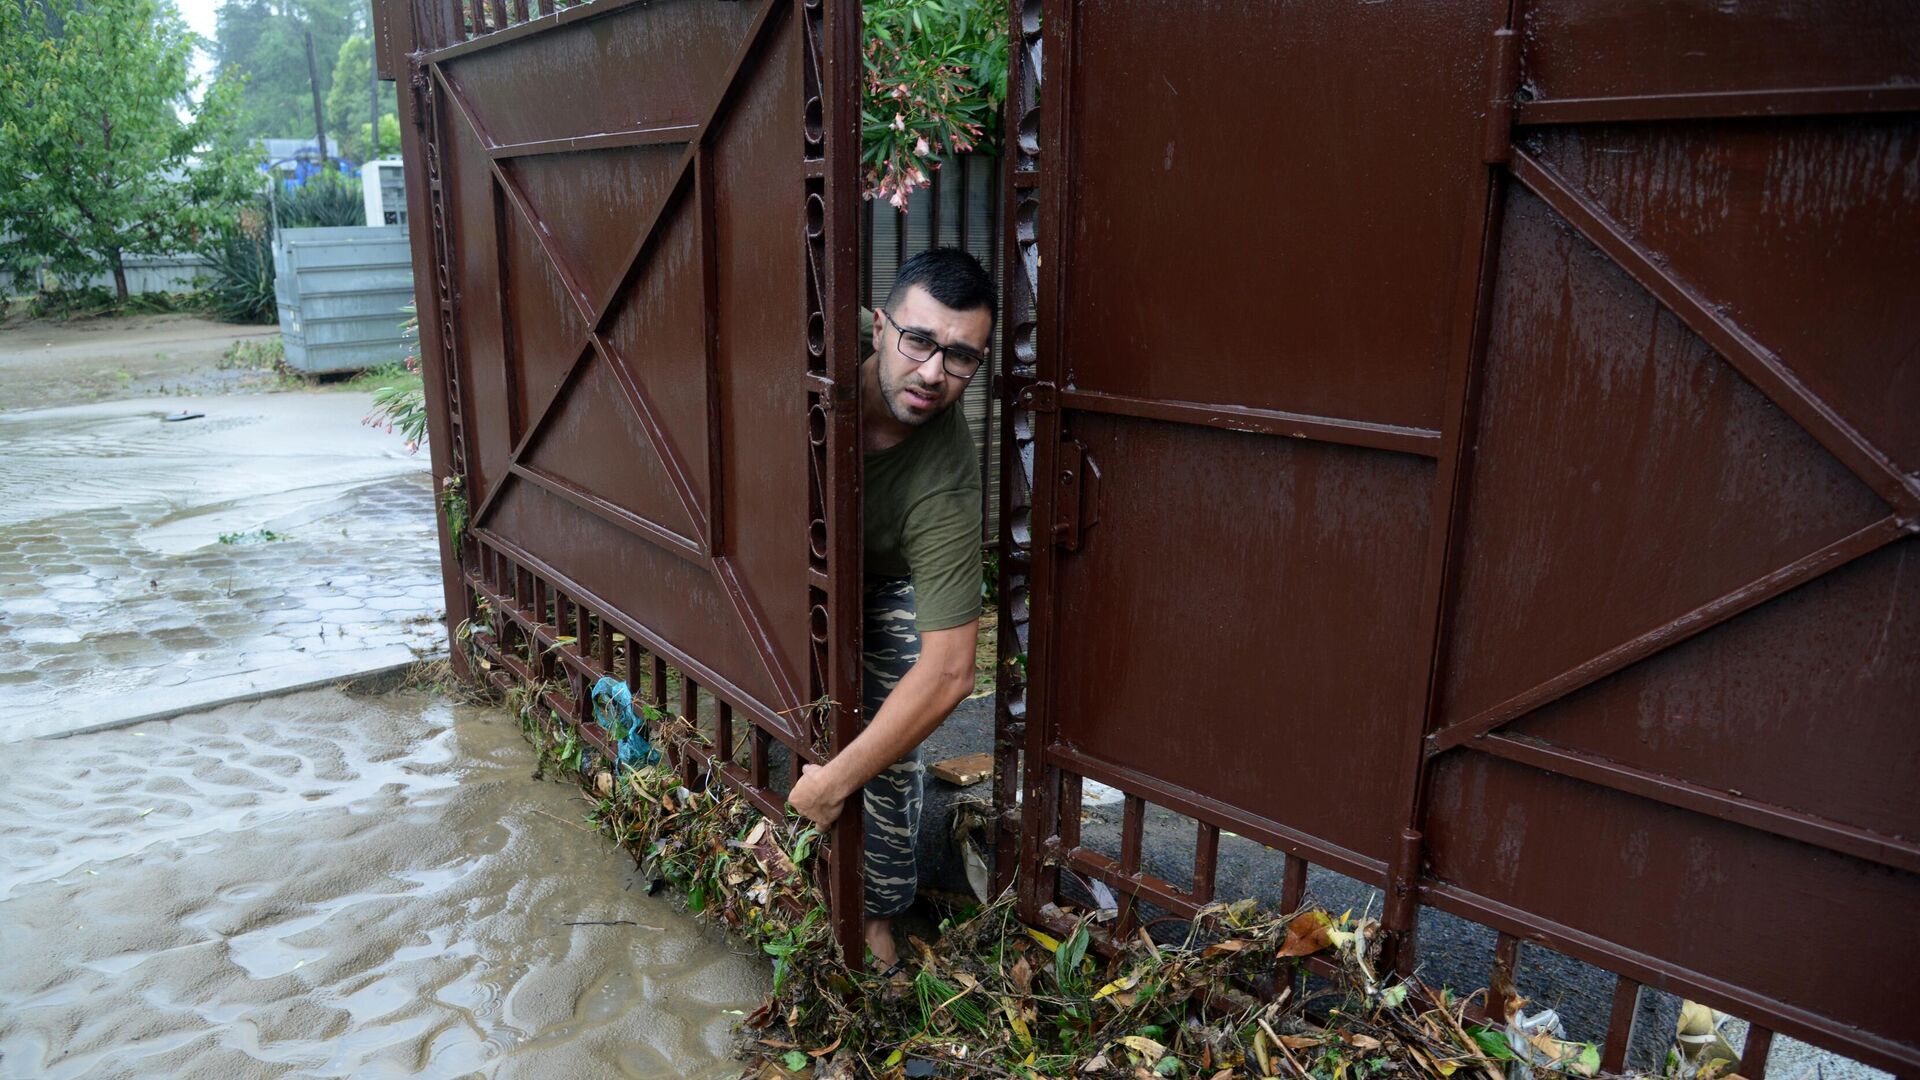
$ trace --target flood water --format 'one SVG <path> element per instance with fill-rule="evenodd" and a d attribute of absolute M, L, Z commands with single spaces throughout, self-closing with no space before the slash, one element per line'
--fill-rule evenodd
<path fill-rule="evenodd" d="M 734 1022 L 764 998 L 769 976 L 764 962 L 697 925 L 670 898 L 648 898 L 627 857 L 576 825 L 587 808 L 571 785 L 531 780 L 532 752 L 504 710 L 458 706 L 417 693 L 364 698 L 326 689 L 116 731 L 11 745 L 0 783 L 0 1077 L 271 1077 L 275 1076 L 724 1077 L 739 1075 L 728 1054 Z"/>

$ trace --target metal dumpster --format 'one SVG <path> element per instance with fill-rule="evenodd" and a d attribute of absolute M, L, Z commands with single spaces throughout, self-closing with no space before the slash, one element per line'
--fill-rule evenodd
<path fill-rule="evenodd" d="M 280 229 L 274 244 L 277 306 L 288 368 L 313 375 L 354 371 L 401 360 L 409 350 L 400 330 L 414 295 L 408 232 L 404 226 L 346 227 Z"/>

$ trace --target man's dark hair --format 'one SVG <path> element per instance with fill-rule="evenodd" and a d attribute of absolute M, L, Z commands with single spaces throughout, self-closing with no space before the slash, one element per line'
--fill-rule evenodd
<path fill-rule="evenodd" d="M 884 306 L 890 313 L 909 287 L 919 285 L 941 304 L 957 311 L 970 311 L 985 307 L 992 318 L 997 318 L 997 308 L 992 280 L 974 256 L 958 248 L 934 247 L 912 256 L 902 264 L 893 283 Z"/>

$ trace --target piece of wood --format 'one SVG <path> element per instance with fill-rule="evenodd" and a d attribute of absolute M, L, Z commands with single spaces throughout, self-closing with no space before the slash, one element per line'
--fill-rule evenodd
<path fill-rule="evenodd" d="M 993 770 L 992 756 L 987 753 L 977 753 L 936 762 L 930 767 L 934 777 L 960 787 L 967 787 L 990 778 Z"/>

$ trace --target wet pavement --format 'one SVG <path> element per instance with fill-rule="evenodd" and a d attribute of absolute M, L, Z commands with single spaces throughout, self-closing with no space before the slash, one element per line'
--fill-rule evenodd
<path fill-rule="evenodd" d="M 738 1075 L 728 1053 L 739 1012 L 757 1007 L 768 989 L 767 965 L 696 925 L 676 902 L 648 897 L 628 858 L 577 825 L 587 807 L 573 786 L 529 779 L 532 754 L 508 713 L 408 693 L 362 698 L 332 689 L 294 694 L 119 730 L 14 746 L 0 784 L 0 870 L 0 1077 L 710 1077 Z"/>
<path fill-rule="evenodd" d="M 133 401 L 0 413 L 0 741 L 83 731 L 390 667 L 444 648 L 432 491 L 425 455 L 407 455 L 397 437 L 360 425 L 371 399 L 367 393 L 299 393 Z M 183 407 L 206 416 L 170 424 L 160 417 Z"/>
<path fill-rule="evenodd" d="M 23 321 L 0 326 L 0 409 L 28 409 L 130 396 L 249 392 L 275 387 L 281 380 L 274 372 L 220 367 L 223 355 L 236 341 L 276 338 L 278 326 L 225 324 L 191 314 L 173 313 L 102 317 L 64 321 Z"/>

